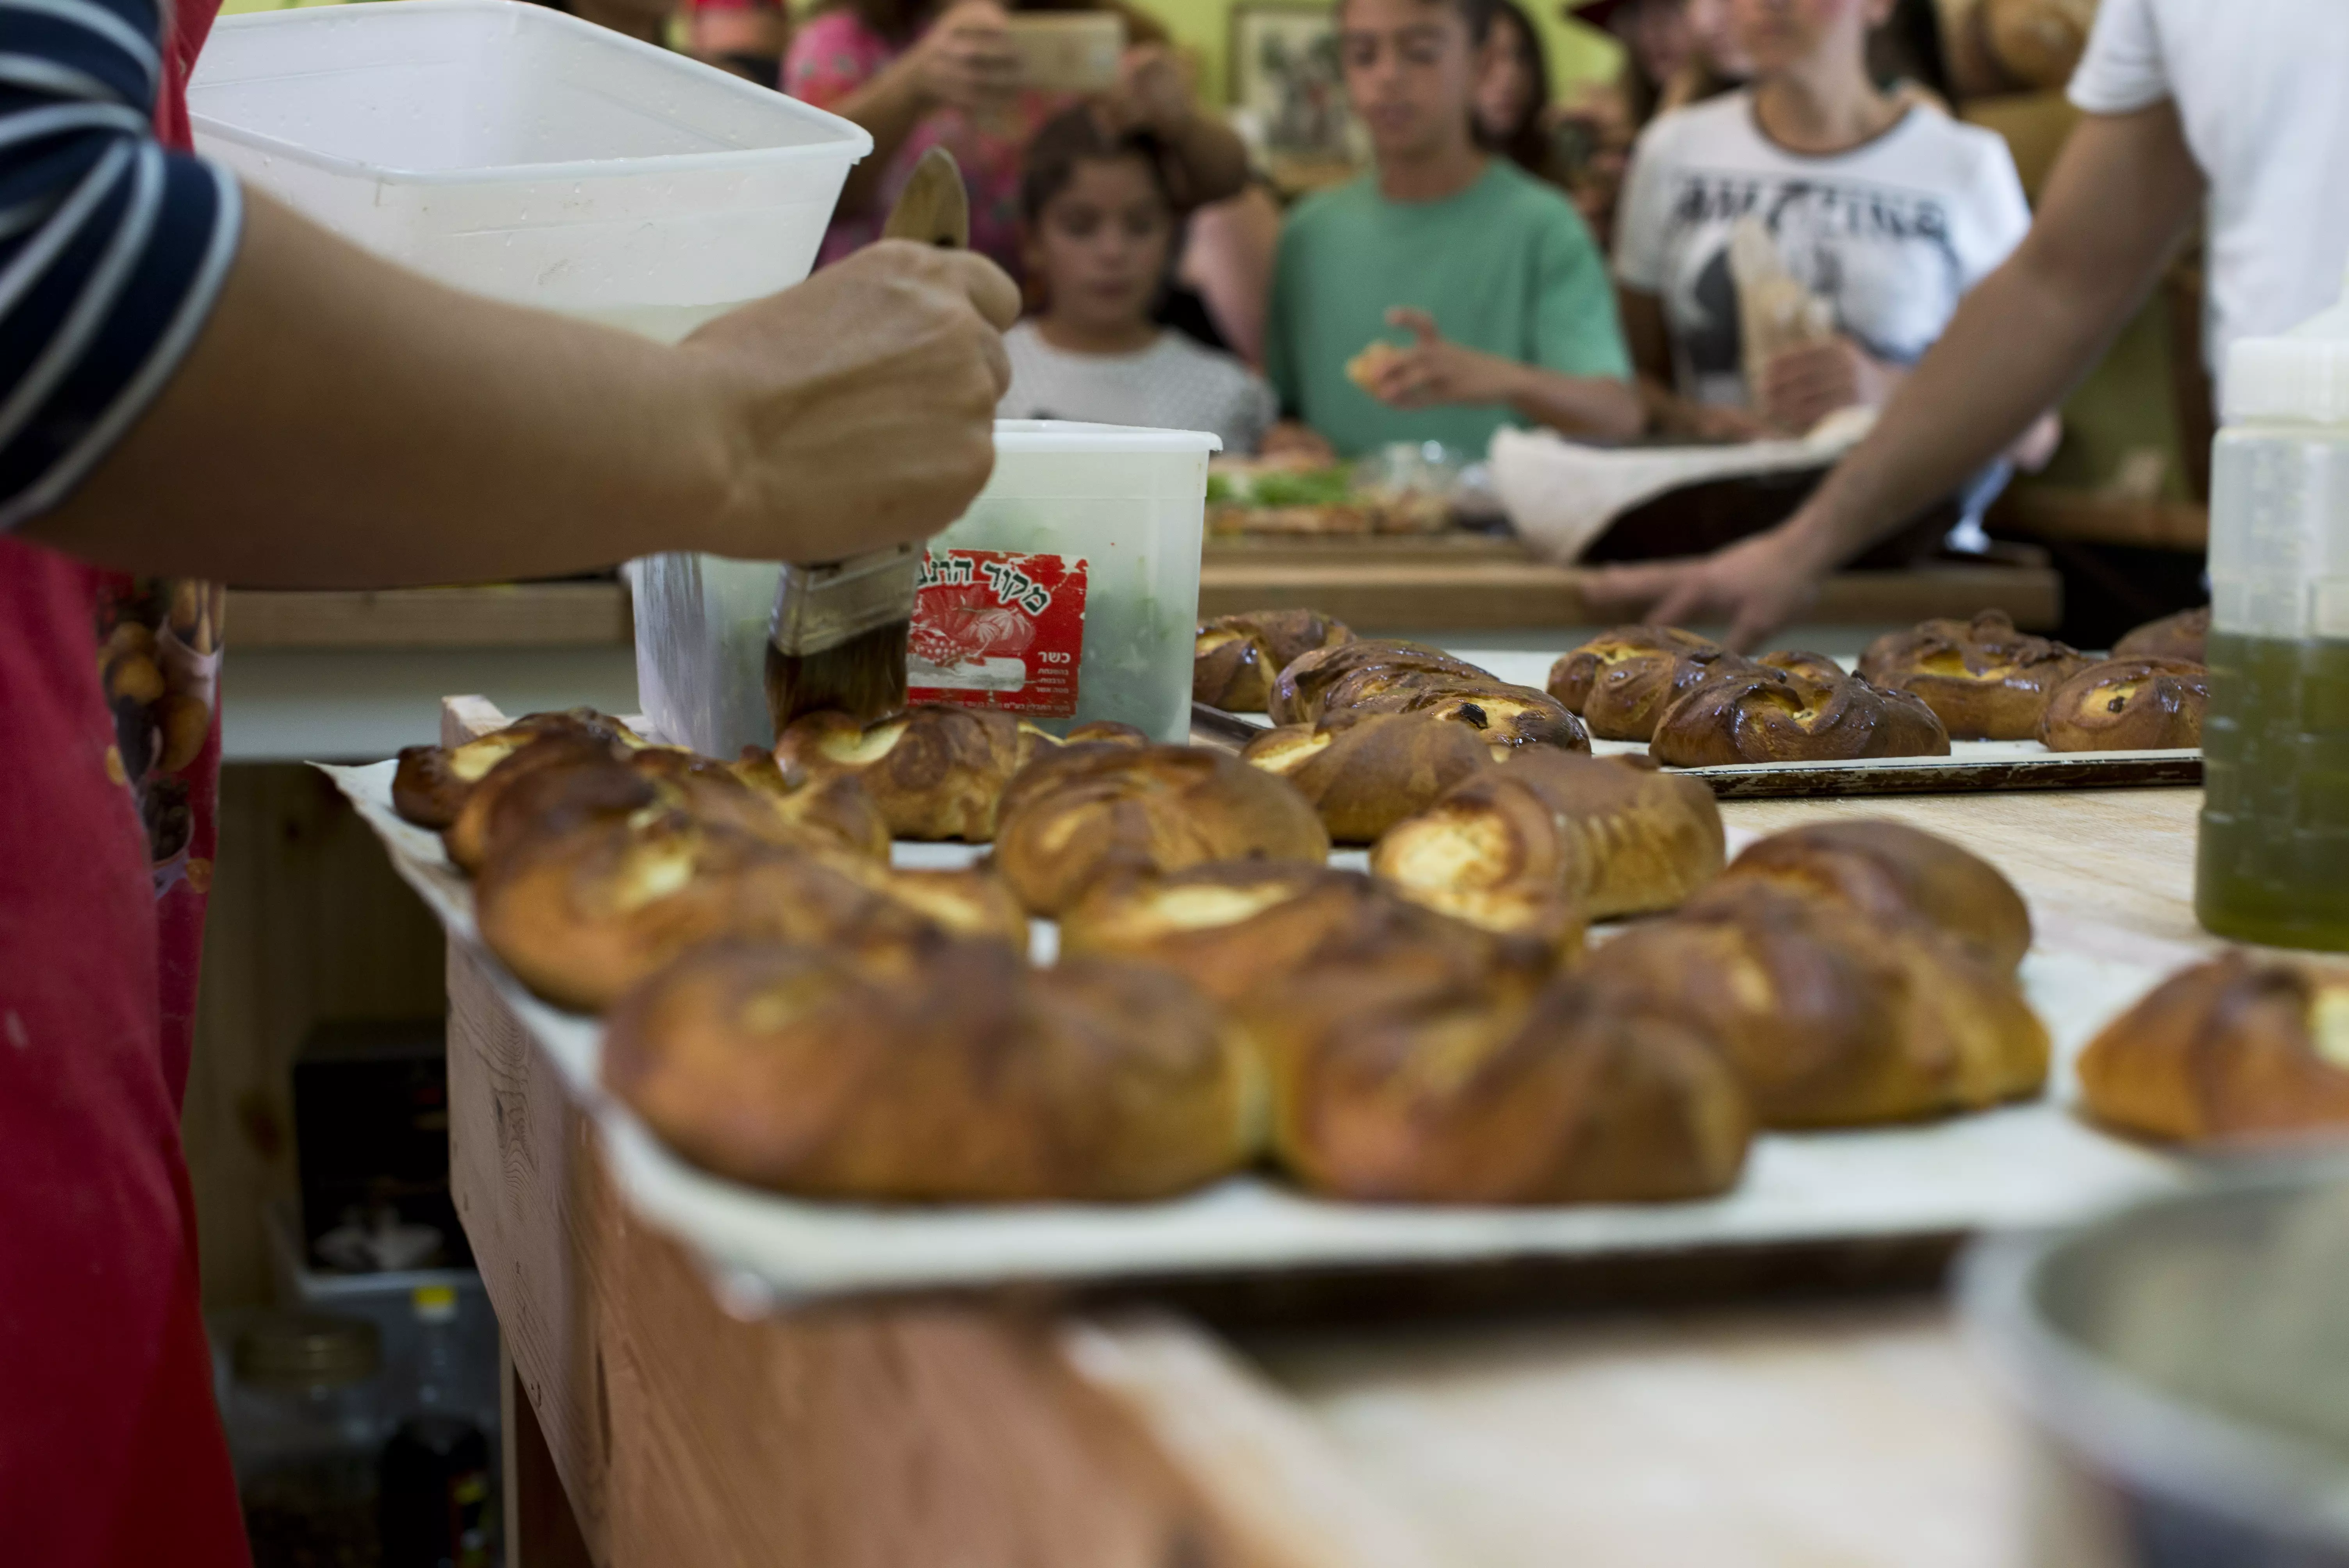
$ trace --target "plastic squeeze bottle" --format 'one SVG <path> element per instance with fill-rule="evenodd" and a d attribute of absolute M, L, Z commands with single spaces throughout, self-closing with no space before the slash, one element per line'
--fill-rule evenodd
<path fill-rule="evenodd" d="M 2282 335 L 2237 342 L 2227 359 L 2221 429 L 2215 442 L 2209 563 L 2214 602 L 2208 657 L 2212 680 L 2203 737 L 2207 791 L 2199 826 L 2196 899 L 2200 923 L 2220 935 L 2275 945 L 2349 950 L 2349 278 L 2342 303 Z"/>

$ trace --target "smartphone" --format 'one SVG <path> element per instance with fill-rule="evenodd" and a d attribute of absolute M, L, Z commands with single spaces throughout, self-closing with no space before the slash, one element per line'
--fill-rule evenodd
<path fill-rule="evenodd" d="M 1126 44 L 1125 19 L 1115 12 L 1014 13 L 1008 19 L 1009 39 L 1017 62 L 1015 82 L 1019 88 L 1053 92 L 1087 93 L 1103 91 L 1114 86 Z"/>

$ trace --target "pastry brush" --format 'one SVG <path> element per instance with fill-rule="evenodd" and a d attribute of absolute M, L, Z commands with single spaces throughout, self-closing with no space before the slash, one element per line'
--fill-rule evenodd
<path fill-rule="evenodd" d="M 769 709 L 777 735 L 802 714 L 833 708 L 867 722 L 904 707 L 906 696 L 906 655 L 923 545 L 910 542 L 831 562 L 783 565 L 766 655 L 765 683 Z M 968 246 L 968 202 L 959 170 L 950 153 L 936 146 L 926 151 L 885 224 L 884 236 L 961 250 Z"/>

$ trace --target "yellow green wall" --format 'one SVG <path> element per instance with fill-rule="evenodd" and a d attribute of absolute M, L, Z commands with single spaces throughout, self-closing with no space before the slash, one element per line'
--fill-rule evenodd
<path fill-rule="evenodd" d="M 1201 91 L 1211 104 L 1224 101 L 1228 16 L 1235 0 L 1136 0 L 1142 8 L 1162 18 L 1180 43 L 1195 51 L 1201 67 Z M 1599 31 L 1563 20 L 1558 9 L 1560 0 L 1522 0 L 1543 30 L 1554 77 L 1554 89 L 1560 93 L 1581 81 L 1612 78 L 1620 53 L 1611 39 Z M 336 0 L 223 0 L 223 15 L 333 3 Z M 795 10 L 808 10 L 814 0 L 792 0 Z"/>
<path fill-rule="evenodd" d="M 1578 82 L 1613 77 L 1619 57 L 1619 47 L 1605 34 L 1562 19 L 1558 0 L 1520 0 L 1543 30 L 1554 79 L 1554 90 L 1561 92 Z M 1223 101 L 1228 20 L 1234 0 L 1134 0 L 1140 8 L 1161 18 L 1181 43 L 1195 50 L 1201 63 L 1201 92 L 1212 102 Z"/>

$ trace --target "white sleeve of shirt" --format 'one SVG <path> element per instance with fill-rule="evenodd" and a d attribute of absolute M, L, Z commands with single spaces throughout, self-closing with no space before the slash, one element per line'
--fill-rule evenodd
<path fill-rule="evenodd" d="M 2150 0 L 2102 0 L 2082 57 L 2067 88 L 2071 101 L 2086 113 L 2124 114 L 2144 109 L 2171 96 L 2172 86 Z"/>
<path fill-rule="evenodd" d="M 1667 114 L 1645 128 L 1636 142 L 1615 217 L 1614 234 L 1616 276 L 1625 286 L 1651 295 L 1662 293 L 1664 261 L 1662 253 L 1668 215 L 1670 172 L 1674 114 Z"/>
<path fill-rule="evenodd" d="M 1969 292 L 2006 260 L 2027 233 L 2033 216 L 2010 150 L 2003 138 L 1986 135 L 1979 139 L 1979 152 L 1968 198 L 1971 217 L 1956 238 L 1963 275 L 1962 287 Z"/>

